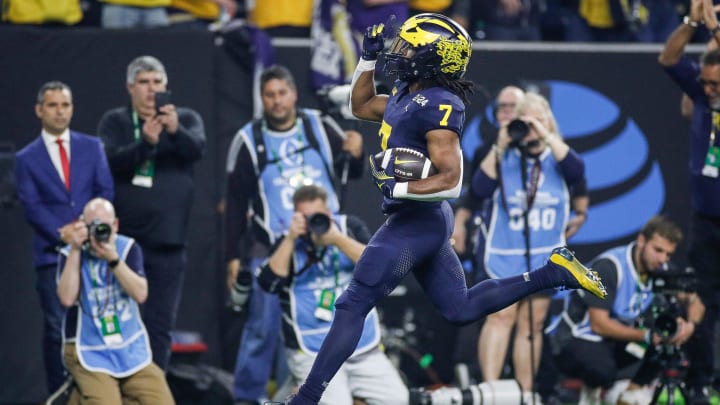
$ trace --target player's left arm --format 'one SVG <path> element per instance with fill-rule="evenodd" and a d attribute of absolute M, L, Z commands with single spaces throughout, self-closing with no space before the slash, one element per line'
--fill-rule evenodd
<path fill-rule="evenodd" d="M 438 171 L 438 173 L 425 179 L 408 183 L 408 192 L 412 194 L 418 194 L 423 195 L 441 193 L 445 192 L 448 195 L 442 199 L 453 198 L 457 198 L 460 193 L 462 178 L 462 156 L 460 146 L 459 137 L 454 131 L 443 129 L 436 129 L 426 133 L 427 144 L 429 157 L 435 167 Z"/>

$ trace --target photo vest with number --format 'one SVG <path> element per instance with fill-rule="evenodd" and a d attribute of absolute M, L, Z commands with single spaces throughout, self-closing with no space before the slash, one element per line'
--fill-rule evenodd
<path fill-rule="evenodd" d="M 518 149 L 513 148 L 504 153 L 500 163 L 501 181 L 493 195 L 493 205 L 490 217 L 485 253 L 485 267 L 489 276 L 493 278 L 507 277 L 520 274 L 526 271 L 524 228 L 523 212 L 527 203 L 526 194 L 522 185 L 521 166 L 521 155 Z M 566 244 L 565 231 L 569 215 L 569 192 L 560 168 L 550 149 L 546 148 L 537 158 L 527 158 L 527 189 L 532 190 L 534 166 L 539 162 L 539 175 L 537 175 L 536 190 L 528 216 L 530 235 L 531 271 L 545 264 L 552 249 Z"/>
<path fill-rule="evenodd" d="M 304 352 L 316 354 L 329 330 L 332 322 L 319 319 L 315 315 L 315 311 L 318 305 L 321 292 L 325 289 L 334 289 L 336 300 L 349 285 L 354 267 L 353 261 L 335 246 L 331 246 L 326 249 L 321 261 L 311 265 L 299 275 L 295 275 L 289 290 L 289 306 L 290 316 L 293 321 L 293 328 L 298 345 Z M 373 308 L 366 317 L 362 334 L 353 355 L 359 354 L 375 348 L 380 343 L 380 329 L 377 311 Z M 307 244 L 301 237 L 296 242 L 293 258 L 293 267 L 296 272 L 304 268 L 308 260 L 306 249 Z M 342 233 L 347 234 L 346 216 L 342 215 L 332 217 Z M 337 270 L 337 284 L 334 278 Z M 335 310 L 333 305 L 333 319 Z"/>
<path fill-rule="evenodd" d="M 626 246 L 616 247 L 601 254 L 596 260 L 603 259 L 608 259 L 612 261 L 617 272 L 616 296 L 610 313 L 610 317 L 628 326 L 633 325 L 649 307 L 653 300 L 652 286 L 649 282 L 644 283 L 640 280 L 633 262 L 632 252 L 637 243 L 633 242 Z M 562 320 L 569 328 L 573 337 L 591 341 L 601 341 L 602 337 L 591 330 L 587 307 L 584 314 L 580 319 L 571 319 L 569 305 L 576 305 L 573 300 L 580 300 L 575 291 L 565 298 Z"/>
<path fill-rule="evenodd" d="M 333 157 L 330 144 L 318 111 L 302 109 L 303 116 L 308 119 L 318 145 L 318 149 L 312 147 L 300 118 L 297 123 L 291 130 L 284 132 L 272 131 L 263 126 L 262 132 L 264 143 L 263 148 L 258 148 L 252 135 L 252 122 L 242 128 L 254 166 L 259 183 L 259 196 L 264 214 L 262 218 L 256 214 L 253 218 L 254 223 L 267 233 L 271 244 L 289 227 L 294 211 L 292 197 L 296 189 L 308 182 L 321 186 L 328 194 L 328 205 L 332 212 L 339 212 L 339 204 L 331 177 Z M 266 153 L 266 162 L 263 167 L 259 167 L 257 154 Z"/>
<path fill-rule="evenodd" d="M 79 306 L 75 343 L 79 361 L 86 370 L 105 373 L 117 378 L 129 376 L 150 364 L 152 358 L 148 335 L 141 318 L 137 302 L 125 292 L 117 279 L 108 268 L 106 261 L 93 258 L 86 252 L 82 252 L 81 264 L 81 285 L 79 297 Z M 102 327 L 100 316 L 108 316 L 116 314 L 123 342 L 115 344 L 107 344 L 103 337 Z M 118 234 L 115 244 L 120 260 L 125 260 L 134 242 L 132 238 Z M 60 252 L 67 257 L 70 248 L 67 246 Z"/>

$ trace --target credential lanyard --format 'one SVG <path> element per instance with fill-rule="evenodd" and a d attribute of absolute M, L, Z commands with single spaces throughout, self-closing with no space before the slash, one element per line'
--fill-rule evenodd
<path fill-rule="evenodd" d="M 136 175 L 143 176 L 151 178 L 154 176 L 154 172 L 155 164 L 154 159 L 146 159 L 140 166 L 136 168 L 135 173 Z M 132 117 L 134 128 L 134 138 L 136 142 L 141 140 L 141 128 L 139 122 L 139 118 L 137 113 L 134 109 L 132 112 Z"/>
<path fill-rule="evenodd" d="M 99 272 L 100 268 L 100 260 L 94 259 L 91 255 L 87 254 L 87 259 L 90 270 L 90 273 L 92 284 L 91 288 L 97 305 L 97 313 L 92 315 L 97 318 L 104 316 L 110 301 L 112 301 L 117 314 L 116 302 L 112 298 L 112 284 L 111 286 L 112 277 L 109 271 L 106 272 L 107 276 L 104 283 L 106 285 L 102 286 Z M 101 288 L 105 289 L 105 300 L 101 303 L 100 297 L 97 290 Z"/>
<path fill-rule="evenodd" d="M 331 259 L 331 264 L 333 273 L 334 285 L 336 289 L 339 285 L 339 255 L 338 248 L 333 246 L 331 249 L 332 254 Z M 318 262 L 318 265 L 325 276 L 327 273 L 326 268 L 324 260 L 324 255 L 325 251 L 323 251 L 323 254 Z"/>
<path fill-rule="evenodd" d="M 541 172 L 541 166 L 539 158 L 533 157 L 533 164 L 530 179 L 530 183 L 527 188 L 526 203 L 526 209 L 530 210 L 534 202 L 539 184 L 539 180 Z M 506 212 L 510 216 L 502 178 L 502 171 L 500 170 L 501 164 L 500 159 L 497 159 L 497 167 L 498 179 L 500 190 L 501 203 Z M 521 159 L 527 159 L 527 157 L 521 155 Z"/>

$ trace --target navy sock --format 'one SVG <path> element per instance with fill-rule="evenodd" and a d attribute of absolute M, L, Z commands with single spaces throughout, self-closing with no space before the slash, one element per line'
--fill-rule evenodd
<path fill-rule="evenodd" d="M 529 273 L 530 278 L 544 289 L 565 286 L 572 288 L 578 288 L 579 285 L 572 274 L 564 268 L 552 262 L 548 261 L 545 265 Z"/>
<path fill-rule="evenodd" d="M 565 285 L 562 273 L 569 273 L 563 269 L 551 263 L 549 263 L 531 272 L 520 275 L 505 278 L 485 280 L 479 283 L 468 291 L 470 304 L 467 308 L 471 311 L 479 311 L 479 313 L 466 314 L 467 319 L 472 320 L 500 310 L 514 303 L 527 296 L 542 290 Z"/>

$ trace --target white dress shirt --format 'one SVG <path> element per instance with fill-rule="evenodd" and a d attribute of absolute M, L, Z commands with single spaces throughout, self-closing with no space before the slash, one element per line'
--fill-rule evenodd
<path fill-rule="evenodd" d="M 66 184 L 60 156 L 59 147 L 56 141 L 58 137 L 49 133 L 42 129 L 41 135 L 49 154 L 51 160 L 61 180 Z M 69 164 L 71 158 L 70 139 L 69 129 L 66 129 L 59 137 L 61 139 L 67 155 Z"/>

